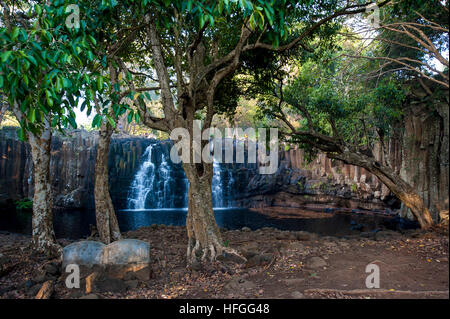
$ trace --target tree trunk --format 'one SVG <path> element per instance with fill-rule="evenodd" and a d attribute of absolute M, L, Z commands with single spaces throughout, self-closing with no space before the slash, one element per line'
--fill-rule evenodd
<path fill-rule="evenodd" d="M 29 131 L 28 138 L 30 144 L 33 163 L 34 177 L 34 191 L 33 204 L 32 227 L 32 243 L 35 249 L 39 252 L 55 256 L 61 253 L 61 247 L 57 244 L 53 227 L 52 194 L 50 178 L 50 161 L 51 129 L 47 124 L 39 137 Z"/>
<path fill-rule="evenodd" d="M 224 247 L 221 235 L 214 216 L 211 191 L 212 175 L 212 164 L 196 164 L 204 168 L 201 177 L 195 164 L 183 164 L 184 169 L 189 182 L 188 199 L 188 211 L 186 223 L 188 238 L 187 259 L 191 263 L 201 257 L 202 262 L 207 259 L 214 260 Z"/>
<path fill-rule="evenodd" d="M 203 164 L 183 164 L 186 175 L 189 181 L 188 200 L 188 211 L 186 223 L 188 237 L 187 260 L 189 264 L 195 261 L 214 261 L 219 256 L 229 258 L 233 261 L 242 262 L 247 261 L 233 249 L 224 246 L 221 234 L 214 215 L 212 201 L 211 188 L 213 168 L 211 164 L 201 163 Z"/>
<path fill-rule="evenodd" d="M 38 136 L 30 131 L 26 133 L 30 145 L 33 164 L 34 191 L 33 200 L 32 229 L 32 245 L 37 252 L 43 253 L 49 256 L 59 256 L 62 252 L 61 246 L 57 245 L 55 234 L 53 228 L 53 199 L 51 186 L 50 173 L 51 144 L 52 134 L 50 123 L 50 119 L 46 117 L 42 130 Z M 18 103 L 15 100 L 12 106 L 12 110 L 17 120 L 21 122 L 24 116 L 22 114 Z"/>
<path fill-rule="evenodd" d="M 420 195 L 416 192 L 414 188 L 405 181 L 389 167 L 382 164 L 373 158 L 360 153 L 356 153 L 346 150 L 339 154 L 327 154 L 329 157 L 341 160 L 346 163 L 364 168 L 379 178 L 379 180 L 387 186 L 391 192 L 397 196 L 411 211 L 416 218 L 422 229 L 426 229 L 430 227 L 434 224 L 433 220 L 429 211 Z"/>
<path fill-rule="evenodd" d="M 102 242 L 106 244 L 121 238 L 120 230 L 115 212 L 110 195 L 109 190 L 108 162 L 108 158 L 110 142 L 113 129 L 109 123 L 102 123 L 99 133 L 95 170 L 95 185 L 94 192 L 96 215 L 97 228 Z"/>
<path fill-rule="evenodd" d="M 2 122 L 7 109 L 7 106 L 5 105 L 1 105 L 0 103 L 0 126 Z"/>

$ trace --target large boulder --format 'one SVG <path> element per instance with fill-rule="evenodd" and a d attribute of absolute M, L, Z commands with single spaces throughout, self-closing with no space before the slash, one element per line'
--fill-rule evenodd
<path fill-rule="evenodd" d="M 102 259 L 102 264 L 106 267 L 106 271 L 109 277 L 118 278 L 122 278 L 129 272 L 133 272 L 135 273 L 142 272 L 144 277 L 148 280 L 150 276 L 150 269 L 149 265 L 150 261 L 150 247 L 148 243 L 140 240 L 132 239 L 119 240 L 108 245 L 104 249 Z"/>
<path fill-rule="evenodd" d="M 102 264 L 107 265 L 122 265 L 134 263 L 143 264 L 148 264 L 150 261 L 150 247 L 148 243 L 140 240 L 134 239 L 126 239 L 122 240 L 116 241 L 106 246 L 103 250 L 102 260 Z"/>
<path fill-rule="evenodd" d="M 85 287 L 86 294 L 93 292 L 103 291 L 120 292 L 124 291 L 127 287 L 121 280 L 133 273 L 133 277 L 141 281 L 146 281 L 151 278 L 150 257 L 150 247 L 148 243 L 140 240 L 132 239 L 124 239 L 105 245 L 103 243 L 94 241 L 82 241 L 74 243 L 65 247 L 63 251 L 63 270 L 69 264 L 77 264 L 80 268 L 81 285 Z M 63 271 L 64 276 L 68 274 Z"/>
<path fill-rule="evenodd" d="M 106 245 L 100 242 L 94 241 L 80 241 L 71 244 L 63 248 L 63 260 L 62 265 L 64 270 L 68 264 L 75 264 L 79 265 L 88 266 L 97 265 L 102 263 L 102 258 L 104 249 Z"/>
<path fill-rule="evenodd" d="M 140 240 L 132 239 L 126 239 L 122 240 L 116 241 L 108 245 L 95 241 L 82 241 L 73 243 L 67 246 L 63 250 L 63 267 L 65 267 L 69 264 L 74 264 L 87 266 L 98 265 L 115 265 L 138 264 L 148 264 L 150 261 L 150 247 L 148 243 Z"/>

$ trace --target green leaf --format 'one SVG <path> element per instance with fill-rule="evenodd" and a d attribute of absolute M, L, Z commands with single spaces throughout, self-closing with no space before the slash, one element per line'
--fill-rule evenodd
<path fill-rule="evenodd" d="M 19 130 L 18 131 L 18 136 L 21 141 L 25 141 L 26 139 L 26 137 L 25 132 L 23 127 L 21 126 Z"/>
<path fill-rule="evenodd" d="M 96 39 L 90 35 L 87 35 L 88 38 L 91 43 L 95 46 L 97 43 Z"/>
<path fill-rule="evenodd" d="M 31 108 L 28 118 L 31 123 L 34 123 L 36 120 L 36 110 L 35 108 Z"/>
<path fill-rule="evenodd" d="M 102 121 L 102 117 L 98 114 L 97 113 L 94 117 L 92 124 L 92 127 L 99 127 Z"/>
<path fill-rule="evenodd" d="M 103 90 L 103 77 L 101 76 L 100 75 L 97 79 L 97 88 L 99 92 L 102 92 Z"/>
<path fill-rule="evenodd" d="M 50 91 L 46 89 L 45 91 L 46 97 L 47 102 L 50 107 L 54 106 L 53 105 L 53 101 L 51 97 L 51 93 Z"/>
<path fill-rule="evenodd" d="M 18 27 L 14 27 L 11 33 L 11 40 L 14 41 L 15 41 L 17 37 L 19 34 L 19 29 Z"/>
<path fill-rule="evenodd" d="M 29 84 L 29 80 L 27 75 L 25 74 L 23 74 L 22 78 L 24 83 L 25 83 L 26 86 L 30 85 Z"/>
<path fill-rule="evenodd" d="M 106 114 L 106 118 L 112 127 L 115 128 L 116 126 L 116 124 L 114 120 L 111 116 L 107 115 Z"/>
<path fill-rule="evenodd" d="M 32 56 L 31 55 L 27 55 L 26 58 L 26 59 L 36 66 L 38 66 L 36 59 Z"/>
<path fill-rule="evenodd" d="M 12 51 L 6 51 L 2 53 L 1 56 L 1 62 L 4 62 L 2 63 L 6 62 L 11 55 L 12 53 Z"/>
<path fill-rule="evenodd" d="M 135 113 L 131 110 L 130 109 L 127 119 L 128 117 L 128 123 L 131 123 L 133 119 L 134 114 L 132 113 Z"/>
<path fill-rule="evenodd" d="M 77 128 L 77 124 L 75 120 L 72 116 L 70 116 L 67 118 L 71 126 L 75 129 Z"/>
<path fill-rule="evenodd" d="M 42 12 L 42 8 L 40 6 L 36 4 L 35 6 L 35 10 L 38 15 L 39 16 L 40 16 Z"/>

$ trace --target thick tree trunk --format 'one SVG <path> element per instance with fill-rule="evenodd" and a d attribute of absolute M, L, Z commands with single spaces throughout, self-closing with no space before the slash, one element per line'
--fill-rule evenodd
<path fill-rule="evenodd" d="M 235 260 L 246 261 L 236 251 L 224 245 L 221 234 L 214 215 L 211 190 L 212 176 L 213 169 L 211 164 L 183 164 L 186 175 L 189 181 L 188 200 L 188 212 L 186 222 L 188 237 L 187 260 L 190 264 L 195 261 L 214 261 L 219 256 L 227 257 L 232 256 Z M 202 166 L 201 173 L 197 170 Z"/>
<path fill-rule="evenodd" d="M 30 145 L 33 164 L 34 191 L 33 200 L 32 229 L 32 245 L 36 251 L 51 256 L 59 256 L 62 252 L 61 246 L 57 245 L 55 234 L 53 228 L 53 199 L 51 186 L 50 171 L 51 145 L 52 133 L 50 124 L 50 120 L 46 117 L 41 133 L 37 135 L 31 132 L 27 132 L 27 137 Z M 18 104 L 15 100 L 11 109 L 19 122 L 23 121 L 23 115 Z"/>
<path fill-rule="evenodd" d="M 188 238 L 187 258 L 189 262 L 193 262 L 200 257 L 202 261 L 207 259 L 214 260 L 221 251 L 223 247 L 223 243 L 219 229 L 214 216 L 211 191 L 212 175 L 212 165 L 204 164 L 197 164 L 204 167 L 204 172 L 200 177 L 195 164 L 183 164 L 184 169 L 189 182 L 188 199 L 188 211 L 186 223 Z"/>
<path fill-rule="evenodd" d="M 61 253 L 61 247 L 57 244 L 53 228 L 52 194 L 50 178 L 50 160 L 51 130 L 47 124 L 39 137 L 32 133 L 28 133 L 28 139 L 30 144 L 33 163 L 34 177 L 34 191 L 33 204 L 32 227 L 32 243 L 34 248 L 39 252 L 55 256 Z"/>
<path fill-rule="evenodd" d="M 365 168 L 367 170 L 379 178 L 379 180 L 387 186 L 391 192 L 395 194 L 411 211 L 416 218 L 422 229 L 426 229 L 432 226 L 434 223 L 430 213 L 423 200 L 414 188 L 405 181 L 389 167 L 380 163 L 373 158 L 360 153 L 356 153 L 349 151 L 345 151 L 339 154 L 328 154 L 329 157 L 338 159 L 344 161 L 345 163 Z"/>
<path fill-rule="evenodd" d="M 110 142 L 113 129 L 108 123 L 103 123 L 100 128 L 95 169 L 95 185 L 94 192 L 96 215 L 97 228 L 102 242 L 106 244 L 121 238 L 120 230 L 115 212 L 110 195 L 109 190 L 108 162 L 108 158 Z"/>

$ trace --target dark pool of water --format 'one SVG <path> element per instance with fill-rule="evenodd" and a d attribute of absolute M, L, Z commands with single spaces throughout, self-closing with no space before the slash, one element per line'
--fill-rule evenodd
<path fill-rule="evenodd" d="M 225 209 L 215 209 L 215 215 L 218 226 L 230 229 L 239 229 L 246 226 L 253 230 L 265 227 L 272 227 L 283 230 L 302 230 L 317 233 L 323 235 L 342 236 L 356 234 L 362 230 L 367 231 L 375 231 L 381 228 L 397 229 L 401 225 L 391 217 L 376 215 L 346 214 L 336 214 L 329 218 L 285 218 L 272 218 L 256 212 L 240 208 L 227 208 Z M 123 210 L 117 212 L 120 229 L 123 232 L 154 224 L 161 224 L 179 226 L 185 225 L 187 209 L 155 209 L 151 210 Z M 66 210 L 54 212 L 54 228 L 57 237 L 77 239 L 87 237 L 90 233 L 90 224 L 95 225 L 95 212 L 91 210 Z M 0 210 L 0 231 L 6 231 L 27 234 L 31 234 L 31 212 Z"/>

